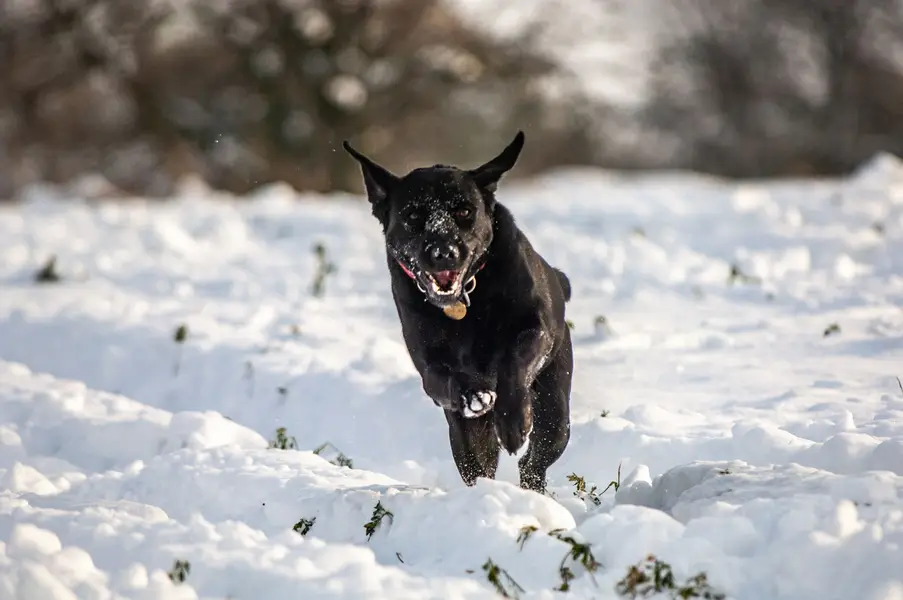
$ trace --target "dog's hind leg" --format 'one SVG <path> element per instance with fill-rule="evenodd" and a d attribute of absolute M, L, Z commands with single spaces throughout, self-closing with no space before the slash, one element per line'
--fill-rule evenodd
<path fill-rule="evenodd" d="M 521 487 L 543 493 L 546 486 L 546 473 L 549 467 L 559 459 L 568 445 L 570 434 L 570 419 L 569 408 L 573 361 L 572 350 L 569 332 L 565 331 L 566 340 L 554 359 L 540 374 L 533 383 L 534 398 L 533 411 L 533 428 L 530 435 L 528 450 L 519 461 L 520 481 Z"/>
<path fill-rule="evenodd" d="M 453 457 L 461 477 L 465 484 L 469 486 L 474 485 L 478 477 L 494 479 L 499 459 L 499 444 L 497 439 L 492 413 L 476 418 L 465 418 L 459 411 L 447 411 L 445 413 L 449 428 L 449 437 Z"/>

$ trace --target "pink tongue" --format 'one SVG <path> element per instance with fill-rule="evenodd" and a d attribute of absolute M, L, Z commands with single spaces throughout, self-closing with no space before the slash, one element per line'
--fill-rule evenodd
<path fill-rule="evenodd" d="M 452 284 L 455 280 L 457 276 L 457 271 L 440 271 L 433 274 L 434 277 L 437 283 L 442 286 L 447 286 Z"/>

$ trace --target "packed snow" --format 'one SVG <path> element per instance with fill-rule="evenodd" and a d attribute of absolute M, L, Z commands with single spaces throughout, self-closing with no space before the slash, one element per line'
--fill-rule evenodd
<path fill-rule="evenodd" d="M 521 598 L 618 598 L 628 569 L 652 556 L 670 566 L 678 585 L 703 572 L 714 593 L 747 600 L 903 600 L 903 391 L 896 380 L 903 372 L 903 164 L 882 155 L 845 180 L 733 183 L 685 174 L 626 176 L 590 170 L 564 171 L 530 181 L 502 184 L 499 194 L 541 253 L 571 276 L 575 364 L 571 445 L 551 470 L 548 495 L 518 489 L 515 457 L 503 456 L 498 479 L 464 487 L 451 459 L 443 415 L 424 394 L 404 348 L 391 295 L 379 228 L 361 197 L 297 195 L 274 185 L 246 199 L 228 198 L 189 182 L 171 202 L 100 202 L 64 197 L 52 188 L 34 188 L 24 203 L 0 211 L 0 598 L 39 600 L 129 598 L 358 599 L 496 598 L 501 589 Z M 36 283 L 33 276 L 53 254 L 61 281 Z"/>

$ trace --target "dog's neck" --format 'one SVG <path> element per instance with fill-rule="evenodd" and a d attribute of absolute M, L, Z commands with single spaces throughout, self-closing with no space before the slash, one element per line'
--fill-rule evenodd
<path fill-rule="evenodd" d="M 499 203 L 495 203 L 492 219 L 493 227 L 493 240 L 485 254 L 485 263 L 495 262 L 511 264 L 510 259 L 512 255 L 516 254 L 522 237 L 516 225 L 513 214 L 503 205 Z M 510 242 L 507 247 L 502 245 L 502 241 Z"/>

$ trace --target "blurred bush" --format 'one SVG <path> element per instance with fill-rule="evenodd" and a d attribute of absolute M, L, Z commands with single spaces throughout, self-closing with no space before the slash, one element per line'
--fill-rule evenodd
<path fill-rule="evenodd" d="M 737 177 L 828 174 L 846 173 L 881 150 L 903 156 L 903 2 L 897 0 L 671 0 L 661 4 L 659 18 L 664 24 L 652 68 L 649 100 L 638 120 L 661 137 L 655 147 L 668 151 L 647 161 L 647 166 L 663 165 Z"/>
<path fill-rule="evenodd" d="M 624 169 L 685 169 L 736 177 L 843 174 L 882 150 L 903 156 L 903 0 L 487 0 L 478 16 L 438 0 L 0 0 L 0 199 L 14 196 L 32 182 L 75 183 L 84 190 L 95 172 L 103 188 L 115 194 L 168 195 L 183 175 L 197 175 L 214 188 L 240 193 L 274 181 L 284 181 L 300 190 L 361 192 L 359 172 L 339 146 L 345 137 L 397 172 L 436 162 L 472 165 L 496 153 L 522 127 L 529 139 L 514 176 L 562 165 L 593 165 Z M 489 35 L 493 12 L 503 5 L 528 25 L 504 37 Z M 624 104 L 586 95 L 588 87 L 620 93 L 638 82 L 641 97 Z M 567 51 L 578 58 L 581 80 L 562 66 Z M 611 65 L 587 69 L 586 58 L 610 56 Z"/>
<path fill-rule="evenodd" d="M 345 137 L 398 172 L 424 163 L 483 161 L 509 142 L 518 127 L 528 129 L 530 142 L 517 171 L 526 174 L 552 165 L 593 162 L 593 147 L 580 94 L 548 93 L 572 87 L 569 75 L 533 48 L 530 32 L 503 42 L 468 27 L 439 0 L 1 0 L 0 19 L 0 198 L 13 196 L 31 182 L 84 183 L 87 175 L 98 173 L 113 194 L 167 195 L 183 175 L 196 174 L 215 188 L 242 193 L 269 182 L 284 181 L 300 190 L 360 190 L 360 174 L 339 146 Z"/>

